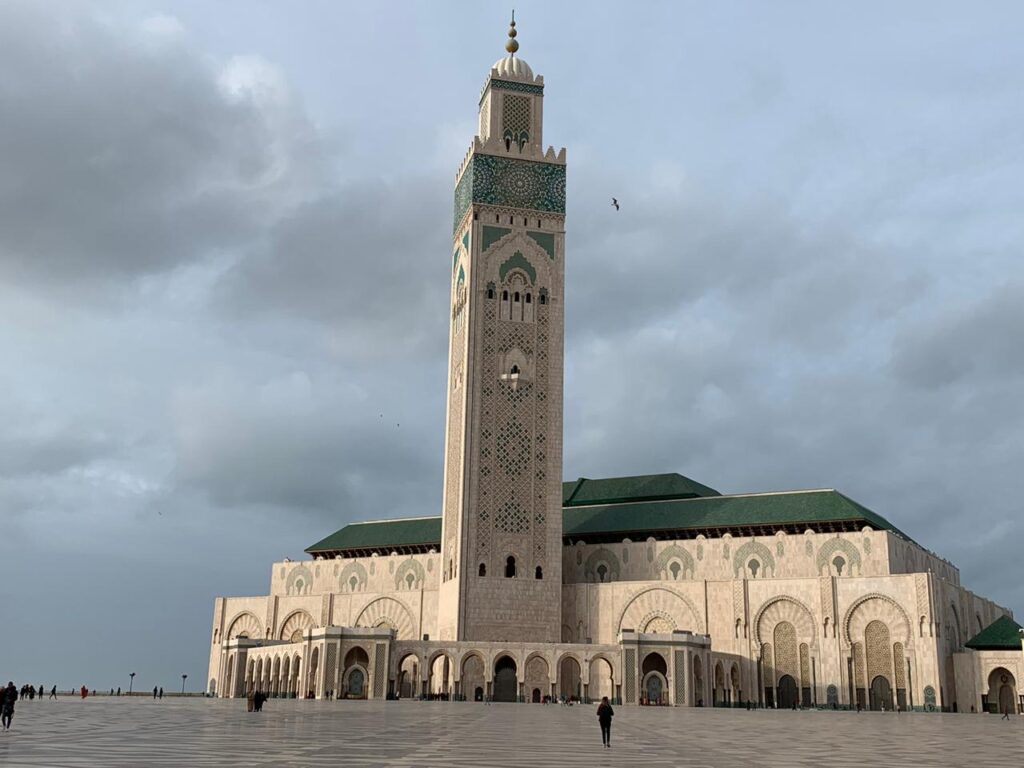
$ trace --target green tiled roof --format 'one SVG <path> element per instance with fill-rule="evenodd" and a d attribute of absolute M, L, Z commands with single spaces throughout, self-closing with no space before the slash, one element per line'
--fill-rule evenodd
<path fill-rule="evenodd" d="M 1022 626 L 1007 616 L 1002 616 L 968 641 L 965 645 L 970 648 L 977 650 L 1022 650 L 1020 631 Z"/>
<path fill-rule="evenodd" d="M 563 506 L 577 506 L 599 504 L 610 504 L 623 502 L 688 498 L 720 495 L 718 491 L 676 473 L 661 474 L 598 479 L 581 478 L 577 480 L 563 483 Z"/>
<path fill-rule="evenodd" d="M 420 546 L 439 545 L 441 538 L 441 517 L 425 517 L 357 523 L 348 525 L 306 549 L 310 553 L 327 551 L 350 550 L 363 550 L 409 546 Z"/>
<path fill-rule="evenodd" d="M 785 525 L 860 522 L 877 529 L 891 530 L 904 535 L 882 517 L 834 490 L 818 490 L 780 493 L 704 497 L 676 500 L 599 505 L 564 509 L 563 528 L 565 536 L 582 538 L 588 534 L 599 534 L 678 530 L 744 528 Z"/>
<path fill-rule="evenodd" d="M 713 536 L 729 531 L 741 535 L 752 535 L 782 527 L 799 532 L 802 527 L 813 527 L 819 530 L 856 530 L 864 526 L 891 531 L 908 538 L 881 516 L 834 490 L 821 490 L 725 496 L 679 475 L 655 475 L 641 477 L 575 481 L 564 484 L 563 536 L 579 540 L 653 536 L 664 539 L 675 532 L 684 537 L 703 532 Z M 441 517 L 426 517 L 350 524 L 308 548 L 307 553 L 389 551 L 412 548 L 440 547 Z M 616 494 L 631 500 L 610 504 Z M 673 489 L 678 495 L 673 498 L 659 498 Z M 693 496 L 697 489 L 711 495 Z"/>

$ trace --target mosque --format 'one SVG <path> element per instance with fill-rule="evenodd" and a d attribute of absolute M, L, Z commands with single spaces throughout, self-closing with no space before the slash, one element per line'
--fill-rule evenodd
<path fill-rule="evenodd" d="M 441 516 L 351 523 L 308 547 L 309 560 L 273 563 L 268 596 L 216 598 L 211 632 L 208 693 L 235 698 L 259 688 L 273 696 L 353 699 L 431 697 L 471 701 L 539 702 L 565 696 L 588 700 L 606 696 L 626 705 L 910 708 L 926 710 L 1021 709 L 1017 686 L 1024 672 L 1019 628 L 1005 609 L 961 586 L 959 571 L 879 515 L 834 489 L 728 495 L 676 473 L 562 481 L 566 152 L 543 147 L 544 80 L 520 57 L 513 20 L 504 56 L 491 67 L 479 99 L 479 127 L 455 181 L 444 485 Z"/>

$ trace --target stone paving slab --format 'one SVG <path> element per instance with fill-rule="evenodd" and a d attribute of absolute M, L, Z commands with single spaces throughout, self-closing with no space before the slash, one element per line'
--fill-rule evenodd
<path fill-rule="evenodd" d="M 247 713 L 241 700 L 88 698 L 18 703 L 13 730 L 0 734 L 0 767 L 43 766 L 50 768 L 79 768 L 83 766 L 220 766 L 341 766 L 345 768 L 480 766 L 495 768 L 602 766 L 700 767 L 780 766 L 844 768 L 891 765 L 902 768 L 1018 764 L 1024 752 L 1024 716 L 1005 721 L 993 715 L 962 715 L 733 710 L 618 707 L 615 714 L 612 750 L 602 749 L 594 707 L 426 702 L 367 702 L 267 701 L 264 713 Z"/>

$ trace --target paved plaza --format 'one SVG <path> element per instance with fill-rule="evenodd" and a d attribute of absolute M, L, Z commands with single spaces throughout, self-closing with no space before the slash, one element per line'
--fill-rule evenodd
<path fill-rule="evenodd" d="M 244 701 L 236 700 L 98 698 L 84 701 L 66 698 L 57 702 L 20 702 L 12 732 L 0 733 L 0 765 L 63 767 L 100 766 L 336 766 L 354 767 L 525 766 L 722 766 L 806 766 L 840 768 L 877 765 L 922 766 L 1012 765 L 1024 754 L 1024 717 L 1005 722 L 994 716 L 715 710 L 711 709 L 618 707 L 611 750 L 603 750 L 593 707 L 425 702 L 360 702 L 268 701 L 264 713 L 246 713 Z"/>

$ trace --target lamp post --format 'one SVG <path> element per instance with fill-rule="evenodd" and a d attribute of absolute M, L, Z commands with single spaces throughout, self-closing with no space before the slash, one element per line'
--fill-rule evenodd
<path fill-rule="evenodd" d="M 134 672 L 130 673 L 130 679 L 129 696 L 133 695 L 132 694 L 132 691 L 134 678 L 136 674 L 137 673 Z"/>
<path fill-rule="evenodd" d="M 185 691 L 185 682 L 188 675 L 186 674 L 182 674 L 182 695 L 184 695 Z"/>

